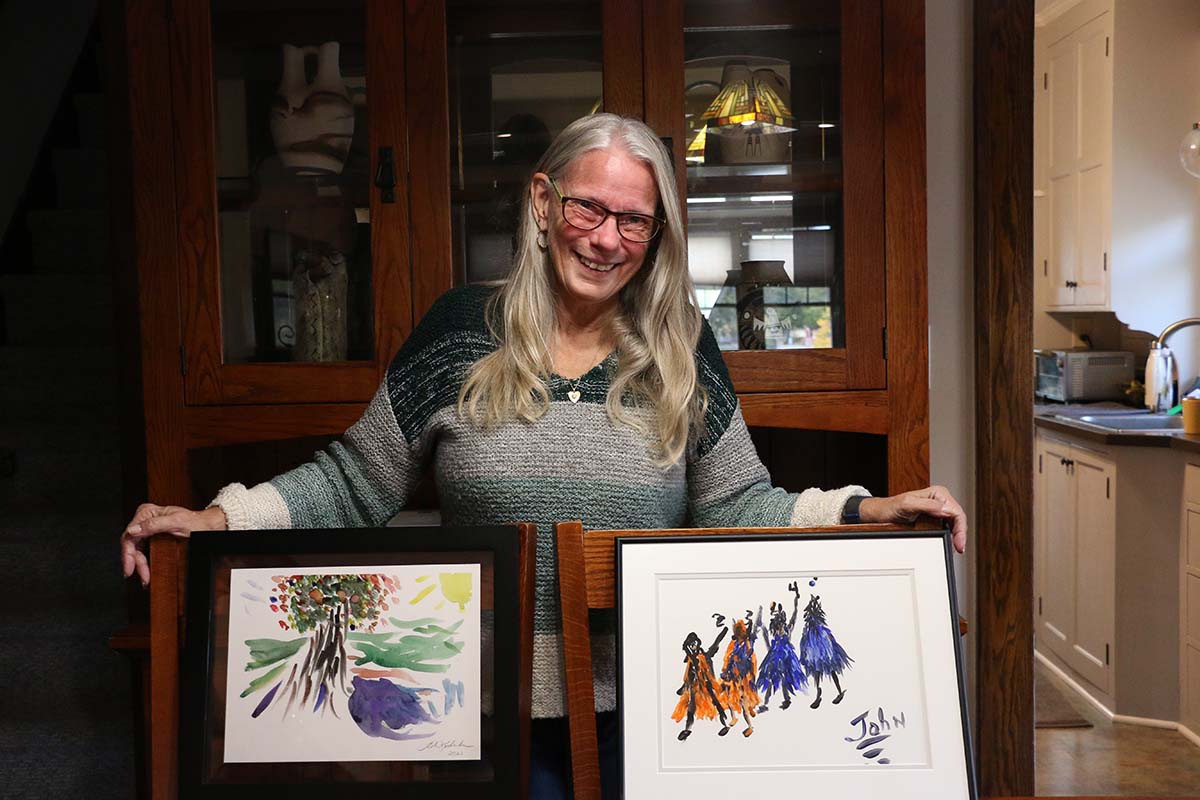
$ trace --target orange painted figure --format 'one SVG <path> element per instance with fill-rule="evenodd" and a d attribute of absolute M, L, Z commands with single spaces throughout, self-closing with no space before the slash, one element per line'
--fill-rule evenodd
<path fill-rule="evenodd" d="M 676 722 L 686 719 L 685 729 L 679 733 L 678 739 L 684 742 L 691 734 L 695 718 L 707 719 L 720 718 L 722 727 L 718 735 L 724 736 L 729 730 L 732 723 L 728 721 L 724 694 L 713 672 L 712 660 L 729 628 L 723 628 L 717 638 L 707 650 L 701 650 L 701 640 L 695 632 L 689 632 L 683 644 L 686 663 L 682 686 L 676 691 L 680 698 L 671 716 Z"/>
<path fill-rule="evenodd" d="M 732 712 L 740 708 L 746 723 L 743 735 L 749 737 L 753 732 L 751 718 L 756 715 L 756 708 L 760 701 L 755 685 L 757 661 L 754 649 L 758 630 L 747 610 L 747 621 L 737 620 L 734 624 L 732 638 L 727 647 L 721 677 L 722 685 L 728 706 Z"/>

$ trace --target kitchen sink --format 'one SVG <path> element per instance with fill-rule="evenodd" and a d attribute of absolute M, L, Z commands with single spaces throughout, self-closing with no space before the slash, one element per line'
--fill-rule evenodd
<path fill-rule="evenodd" d="M 1078 421 L 1121 432 L 1162 432 L 1182 430 L 1183 424 L 1182 415 L 1148 414 L 1119 414 L 1115 415 L 1085 415 L 1077 417 Z"/>

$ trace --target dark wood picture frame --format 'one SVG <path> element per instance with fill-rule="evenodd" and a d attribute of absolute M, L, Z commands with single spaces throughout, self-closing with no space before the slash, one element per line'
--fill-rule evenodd
<path fill-rule="evenodd" d="M 814 531 L 783 531 L 735 533 L 720 536 L 706 535 L 640 535 L 618 536 L 613 540 L 615 567 L 615 597 L 617 632 L 617 679 L 619 750 L 623 756 L 626 745 L 625 714 L 620 711 L 627 706 L 624 676 L 625 622 L 625 591 L 623 555 L 627 547 L 648 544 L 686 544 L 717 545 L 756 542 L 775 544 L 784 542 L 855 541 L 891 539 L 924 540 L 940 540 L 947 592 L 947 619 L 949 623 L 957 685 L 957 697 L 968 794 L 962 800 L 978 800 L 979 793 L 967 699 L 965 659 L 960 638 L 960 621 L 955 584 L 951 532 L 947 529 L 935 530 L 886 529 L 854 532 Z M 621 784 L 623 797 L 626 778 L 626 763 L 621 757 Z"/>
<path fill-rule="evenodd" d="M 397 790 L 412 798 L 519 798 L 525 795 L 528 777 L 532 631 L 533 537 L 530 526 L 444 527 L 296 531 L 198 532 L 191 537 L 188 573 L 188 608 L 181 671 L 179 796 L 186 798 L 261 798 L 265 792 L 280 791 L 293 798 L 327 798 L 339 786 L 355 785 Z M 490 717 L 485 716 L 481 759 L 477 761 L 384 762 L 348 762 L 214 765 L 211 756 L 216 703 L 223 703 L 224 694 L 212 688 L 223 684 L 223 665 L 216 663 L 218 633 L 228 630 L 228 615 L 214 611 L 214 596 L 219 580 L 227 580 L 232 567 L 353 566 L 387 564 L 459 563 L 480 565 L 482 610 L 492 610 L 493 629 L 490 666 L 494 700 Z M 485 671 L 488 652 L 481 650 Z"/>

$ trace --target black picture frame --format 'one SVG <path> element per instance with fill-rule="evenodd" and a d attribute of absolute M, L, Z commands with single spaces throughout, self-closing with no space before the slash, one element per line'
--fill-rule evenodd
<path fill-rule="evenodd" d="M 520 766 L 528 757 L 527 720 L 523 722 L 520 708 L 522 631 L 522 530 L 516 526 L 221 532 L 194 532 L 189 543 L 186 625 L 181 663 L 179 790 L 180 798 L 242 798 L 259 800 L 273 789 L 298 800 L 325 800 L 343 790 L 370 785 L 373 791 L 393 789 L 407 798 L 519 798 L 524 777 Z M 491 652 L 492 709 L 481 714 L 481 757 L 478 761 L 328 762 L 224 764 L 214 743 L 213 730 L 221 726 L 226 680 L 217 641 L 223 630 L 227 638 L 229 574 L 234 567 L 411 565 L 427 563 L 480 564 L 482 614 L 491 606 L 492 633 L 490 650 L 481 646 L 481 676 L 486 687 Z M 224 614 L 217 609 L 216 597 L 222 585 L 226 594 Z"/>
<path fill-rule="evenodd" d="M 627 581 L 625 568 L 627 548 L 657 544 L 697 544 L 707 546 L 744 542 L 792 542 L 914 540 L 939 540 L 942 555 L 947 590 L 944 620 L 952 637 L 954 666 L 965 770 L 966 793 L 958 800 L 979 800 L 978 787 L 967 700 L 965 665 L 959 626 L 959 615 L 953 559 L 952 532 L 948 527 L 941 530 L 920 530 L 900 529 L 892 531 L 848 532 L 806 532 L 798 530 L 794 533 L 664 536 L 634 536 L 618 537 L 614 540 L 616 581 L 615 602 L 617 621 L 617 699 L 621 798 L 627 798 L 628 768 L 626 754 L 628 735 L 625 709 L 628 701 L 625 675 L 626 627 L 626 612 L 632 604 L 626 598 Z M 753 771 L 742 772 L 745 789 L 753 786 Z M 856 797 L 861 795 L 852 791 L 847 797 Z M 644 605 L 638 604 L 636 610 L 645 611 Z"/>

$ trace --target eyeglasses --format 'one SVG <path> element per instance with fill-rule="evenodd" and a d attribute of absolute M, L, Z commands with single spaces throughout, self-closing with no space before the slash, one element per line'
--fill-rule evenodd
<path fill-rule="evenodd" d="M 590 200 L 564 196 L 558 188 L 553 178 L 549 178 L 549 182 L 561 202 L 563 218 L 570 225 L 582 230 L 593 230 L 601 226 L 609 216 L 615 217 L 617 222 L 617 231 L 622 238 L 635 243 L 645 243 L 653 240 L 662 230 L 666 222 L 653 216 L 631 212 L 616 212 Z"/>

